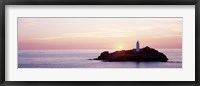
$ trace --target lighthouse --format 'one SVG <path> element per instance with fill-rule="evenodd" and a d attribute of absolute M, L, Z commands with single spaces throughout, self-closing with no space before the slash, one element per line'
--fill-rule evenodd
<path fill-rule="evenodd" d="M 137 41 L 136 46 L 136 51 L 139 52 L 140 50 L 140 46 L 139 41 Z"/>

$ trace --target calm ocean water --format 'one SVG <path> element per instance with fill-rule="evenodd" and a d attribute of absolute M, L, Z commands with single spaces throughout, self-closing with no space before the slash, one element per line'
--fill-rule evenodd
<path fill-rule="evenodd" d="M 106 49 L 93 50 L 91 49 L 89 50 L 85 49 L 83 50 L 19 50 L 18 53 L 18 68 L 182 68 L 182 53 L 181 49 L 159 49 L 159 51 L 164 53 L 168 58 L 169 59 L 168 62 L 103 62 L 99 60 L 88 60 L 90 59 L 97 58 L 100 54 L 102 52 L 106 50 Z M 109 52 L 113 52 L 115 50 L 108 50 Z"/>

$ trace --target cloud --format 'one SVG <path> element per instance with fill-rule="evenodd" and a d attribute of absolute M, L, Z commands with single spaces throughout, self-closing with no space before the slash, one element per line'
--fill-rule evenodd
<path fill-rule="evenodd" d="M 31 38 L 34 40 L 54 40 L 58 39 L 73 38 L 81 38 L 86 37 L 101 38 L 116 37 L 133 37 L 134 35 L 135 34 L 129 31 L 123 31 L 115 30 L 117 31 L 105 32 L 88 32 L 80 33 L 82 32 L 72 33 L 65 33 L 59 34 L 55 36 L 47 37 L 41 37 Z"/>
<path fill-rule="evenodd" d="M 132 33 L 130 36 L 130 32 L 88 32 L 86 33 L 66 33 L 62 34 L 62 36 L 69 37 L 99 37 L 97 38 L 102 37 L 129 37 L 134 35 Z"/>
<path fill-rule="evenodd" d="M 31 38 L 34 40 L 52 40 L 64 38 L 65 37 L 59 36 L 55 37 L 43 37 Z"/>
<path fill-rule="evenodd" d="M 165 37 L 182 37 L 182 35 L 165 35 Z"/>

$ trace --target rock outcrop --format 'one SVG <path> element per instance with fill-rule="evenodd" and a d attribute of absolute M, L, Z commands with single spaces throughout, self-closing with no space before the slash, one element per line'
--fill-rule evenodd
<path fill-rule="evenodd" d="M 116 51 L 112 53 L 110 53 L 107 51 L 102 52 L 100 56 L 94 60 L 114 61 L 160 61 L 165 62 L 169 59 L 164 54 L 154 49 L 147 46 L 147 47 L 140 49 L 140 51 L 136 51 L 135 49 L 130 50 L 126 50 Z"/>

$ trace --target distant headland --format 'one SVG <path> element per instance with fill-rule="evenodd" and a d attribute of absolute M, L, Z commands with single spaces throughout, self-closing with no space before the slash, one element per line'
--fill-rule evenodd
<path fill-rule="evenodd" d="M 140 48 L 139 42 L 137 41 L 136 45 L 136 49 L 127 50 L 123 50 L 117 51 L 110 53 L 107 51 L 102 52 L 98 58 L 95 58 L 95 60 L 113 61 L 159 61 L 166 62 L 168 59 L 165 54 L 162 53 L 154 49 L 147 46 L 141 49 Z"/>

